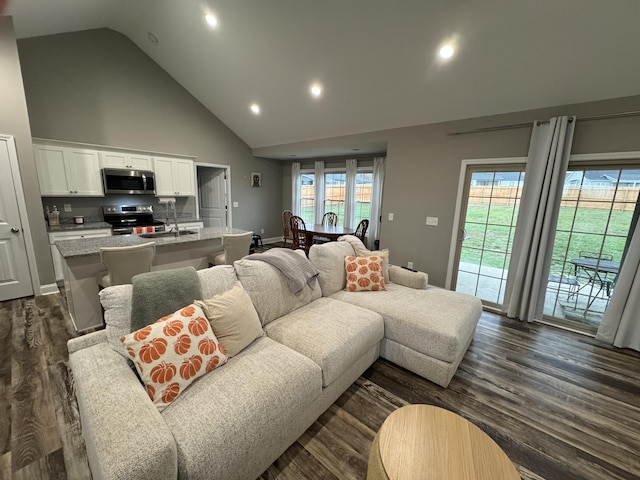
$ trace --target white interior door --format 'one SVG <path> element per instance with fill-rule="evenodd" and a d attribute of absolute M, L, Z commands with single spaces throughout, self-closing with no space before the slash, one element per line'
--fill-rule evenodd
<path fill-rule="evenodd" d="M 32 295 L 33 291 L 21 220 L 18 209 L 17 193 L 14 183 L 14 178 L 18 181 L 19 177 L 12 169 L 9 154 L 10 143 L 0 138 L 0 171 L 11 173 L 0 175 L 0 301 Z"/>
<path fill-rule="evenodd" d="M 225 169 L 212 167 L 204 167 L 198 166 L 198 191 L 200 212 L 200 216 L 204 223 L 204 227 L 208 227 L 227 226 L 227 202 Z"/>

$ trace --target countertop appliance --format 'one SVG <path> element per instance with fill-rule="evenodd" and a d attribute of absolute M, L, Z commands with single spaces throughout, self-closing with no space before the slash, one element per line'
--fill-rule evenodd
<path fill-rule="evenodd" d="M 110 194 L 155 194 L 155 180 L 154 173 L 150 171 L 115 169 L 104 168 L 102 172 L 104 192 Z"/>
<path fill-rule="evenodd" d="M 160 232 L 165 230 L 165 224 L 164 222 L 153 219 L 153 207 L 150 205 L 140 205 L 136 206 L 123 205 L 119 206 L 103 206 L 103 211 L 104 221 L 112 225 L 112 231 L 113 235 L 119 235 L 149 233 Z"/>

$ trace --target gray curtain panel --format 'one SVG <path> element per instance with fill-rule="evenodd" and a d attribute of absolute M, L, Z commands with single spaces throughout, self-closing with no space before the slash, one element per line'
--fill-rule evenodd
<path fill-rule="evenodd" d="M 605 312 L 596 336 L 597 339 L 621 348 L 631 348 L 640 352 L 640 222 L 636 227 L 625 259 L 618 277 L 610 303 Z"/>
<path fill-rule="evenodd" d="M 541 318 L 544 302 L 544 297 L 554 240 L 558 214 L 571 148 L 575 124 L 575 117 L 553 117 L 548 123 L 536 122 L 533 129 L 525 173 L 525 182 L 514 239 L 507 283 L 505 291 L 505 304 L 507 316 L 525 321 L 530 321 Z"/>

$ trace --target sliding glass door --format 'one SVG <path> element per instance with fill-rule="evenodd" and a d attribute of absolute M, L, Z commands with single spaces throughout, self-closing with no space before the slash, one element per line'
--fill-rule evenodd
<path fill-rule="evenodd" d="M 494 165 L 470 166 L 466 173 L 461 212 L 460 224 L 463 228 L 459 232 L 453 280 L 452 284 L 456 291 L 478 296 L 485 305 L 497 308 L 502 307 L 518 212 L 524 181 L 525 164 L 496 164 Z"/>
<path fill-rule="evenodd" d="M 623 262 L 630 237 L 630 229 L 638 219 L 638 194 L 640 190 L 640 169 L 636 166 L 584 166 L 570 164 L 565 181 L 559 215 L 545 300 L 544 315 L 549 320 L 589 331 L 596 331 L 614 290 L 619 270 Z"/>

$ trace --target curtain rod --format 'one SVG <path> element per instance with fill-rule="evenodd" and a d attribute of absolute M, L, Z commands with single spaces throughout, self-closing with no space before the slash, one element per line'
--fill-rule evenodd
<path fill-rule="evenodd" d="M 486 127 L 447 133 L 448 136 L 454 136 L 477 133 L 481 133 L 514 129 L 524 128 L 532 126 L 533 122 L 526 122 L 524 123 L 512 124 L 490 127 Z M 609 119 L 640 116 L 640 111 L 630 111 L 626 112 L 594 115 L 579 117 L 575 120 L 585 121 Z M 547 123 L 549 121 L 539 121 L 538 124 Z"/>

